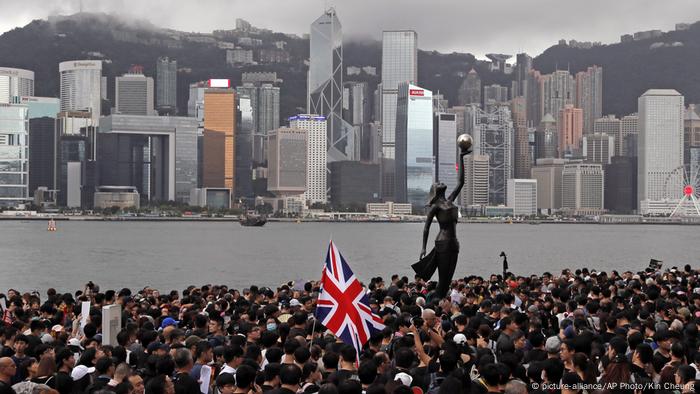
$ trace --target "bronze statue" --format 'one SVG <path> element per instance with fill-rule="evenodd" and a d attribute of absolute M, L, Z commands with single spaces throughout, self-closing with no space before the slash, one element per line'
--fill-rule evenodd
<path fill-rule="evenodd" d="M 462 134 L 458 139 L 458 145 L 460 149 L 459 161 L 458 184 L 449 196 L 445 199 L 446 185 L 442 183 L 433 184 L 430 191 L 427 216 L 423 233 L 422 246 L 419 261 L 412 266 L 417 276 L 428 281 L 438 269 L 439 277 L 435 297 L 443 298 L 447 295 L 458 260 L 459 244 L 456 234 L 456 225 L 459 217 L 458 208 L 453 202 L 459 195 L 464 183 L 464 156 L 471 153 L 472 139 L 468 134 Z M 431 224 L 436 216 L 440 229 L 435 241 L 435 248 L 426 256 L 426 246 Z"/>

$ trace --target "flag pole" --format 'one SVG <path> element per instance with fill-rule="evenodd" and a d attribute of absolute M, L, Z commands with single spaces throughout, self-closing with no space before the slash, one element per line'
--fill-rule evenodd
<path fill-rule="evenodd" d="M 309 344 L 309 350 L 311 350 L 315 333 L 315 328 L 317 320 L 316 312 L 318 307 L 318 305 L 317 304 L 315 308 L 314 311 L 314 320 L 312 325 L 311 340 Z M 332 243 L 332 234 L 330 239 L 329 244 Z M 320 288 L 319 295 L 320 297 L 320 293 L 322 290 L 322 288 Z M 325 266 L 325 263 L 323 263 L 322 266 Z M 318 297 L 317 299 L 317 303 L 318 303 Z"/>

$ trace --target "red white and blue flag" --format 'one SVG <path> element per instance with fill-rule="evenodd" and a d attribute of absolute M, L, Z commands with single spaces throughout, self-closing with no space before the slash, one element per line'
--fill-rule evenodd
<path fill-rule="evenodd" d="M 368 296 L 366 291 L 332 241 L 329 246 L 321 281 L 321 289 L 315 314 L 318 321 L 331 331 L 344 342 L 353 346 L 357 350 L 358 358 L 363 346 L 373 333 L 381 331 L 385 327 L 381 319 L 370 310 Z"/>

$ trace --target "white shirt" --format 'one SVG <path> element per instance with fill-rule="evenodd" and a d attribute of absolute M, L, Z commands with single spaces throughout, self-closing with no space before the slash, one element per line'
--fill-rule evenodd
<path fill-rule="evenodd" d="M 224 364 L 221 371 L 220 370 L 220 374 L 225 373 L 229 373 L 235 376 L 236 372 L 236 369 L 233 368 L 226 364 Z"/>

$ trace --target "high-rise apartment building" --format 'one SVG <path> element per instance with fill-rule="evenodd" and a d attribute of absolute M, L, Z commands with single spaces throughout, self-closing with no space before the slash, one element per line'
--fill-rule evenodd
<path fill-rule="evenodd" d="M 464 177 L 465 182 L 460 197 L 460 202 L 463 207 L 467 207 L 471 205 L 480 205 L 484 206 L 489 205 L 489 155 L 482 155 L 471 154 L 464 157 L 465 172 Z"/>
<path fill-rule="evenodd" d="M 506 105 L 495 106 L 489 111 L 481 110 L 475 106 L 471 106 L 469 115 L 470 123 L 468 127 L 474 139 L 474 155 L 489 155 L 489 205 L 505 204 L 507 200 L 507 180 L 513 178 L 513 151 L 512 147 L 513 135 L 513 125 L 510 108 Z"/>
<path fill-rule="evenodd" d="M 453 190 L 456 186 L 458 182 L 457 163 L 457 148 L 456 144 L 457 138 L 457 132 L 456 115 L 447 113 L 436 113 L 434 117 L 433 154 L 435 158 L 435 181 L 444 183 L 449 191 Z"/>
<path fill-rule="evenodd" d="M 230 189 L 232 194 L 235 188 L 235 142 L 236 106 L 235 93 L 233 89 L 225 88 L 209 88 L 204 91 L 204 114 L 202 183 L 203 187 L 224 188 Z"/>
<path fill-rule="evenodd" d="M 0 104 L 18 103 L 21 97 L 26 96 L 34 96 L 34 72 L 29 70 L 20 69 L 16 68 L 0 67 Z"/>
<path fill-rule="evenodd" d="M 290 127 L 294 129 L 306 130 L 307 146 L 306 190 L 302 197 L 310 205 L 316 203 L 326 204 L 328 200 L 327 179 L 327 154 L 326 147 L 327 129 L 328 125 L 327 120 L 324 116 L 304 114 L 300 114 L 289 118 Z"/>
<path fill-rule="evenodd" d="M 683 133 L 684 97 L 674 89 L 652 89 L 645 92 L 638 100 L 639 126 L 638 149 L 638 193 L 640 214 L 645 214 L 650 211 L 650 207 L 653 203 L 667 199 L 680 199 L 682 195 L 682 172 L 675 171 L 683 165 Z"/>
<path fill-rule="evenodd" d="M 525 53 L 520 53 L 516 55 L 515 79 L 513 86 L 512 97 L 524 96 L 527 101 L 528 95 L 528 76 L 532 68 L 533 58 Z"/>
<path fill-rule="evenodd" d="M 565 164 L 562 173 L 562 208 L 567 209 L 572 215 L 589 215 L 602 213 L 604 209 L 604 173 L 602 165 L 598 164 L 592 164 L 576 163 L 576 164 Z"/>
<path fill-rule="evenodd" d="M 558 123 L 559 155 L 563 158 L 567 158 L 580 156 L 581 152 L 581 139 L 583 135 L 583 111 L 570 104 L 568 104 L 559 111 Z"/>
<path fill-rule="evenodd" d="M 518 179 L 526 179 L 530 177 L 531 155 L 530 153 L 528 128 L 526 124 L 526 101 L 524 96 L 518 96 L 511 99 L 511 109 L 514 131 L 514 176 Z"/>
<path fill-rule="evenodd" d="M 342 117 L 343 81 L 343 65 L 342 28 L 334 8 L 330 8 L 311 24 L 310 43 L 310 56 L 308 84 L 308 112 L 327 117 L 327 137 L 328 151 L 327 156 L 329 161 L 335 161 L 353 159 L 354 145 L 352 140 L 348 138 L 353 129 Z"/>
<path fill-rule="evenodd" d="M 575 82 L 573 77 L 568 70 L 556 70 L 554 73 L 542 76 L 543 99 L 542 103 L 543 107 L 542 115 L 549 113 L 555 116 L 567 105 L 573 105 L 575 101 Z"/>
<path fill-rule="evenodd" d="M 582 139 L 582 151 L 585 161 L 589 163 L 595 163 L 605 165 L 610 164 L 612 158 L 615 154 L 615 148 L 614 137 L 605 133 L 592 133 L 585 135 Z"/>
<path fill-rule="evenodd" d="M 155 114 L 154 105 L 154 82 L 152 77 L 146 77 L 143 73 L 143 68 L 140 66 L 132 66 L 128 73 L 120 77 L 116 77 L 115 84 L 115 91 L 116 113 L 126 115 L 146 115 L 150 116 Z"/>
<path fill-rule="evenodd" d="M 159 57 L 156 63 L 156 107 L 161 113 L 177 114 L 177 64 L 176 60 L 172 60 L 167 57 Z"/>
<path fill-rule="evenodd" d="M 432 92 L 415 85 L 404 82 L 399 85 L 397 108 L 395 172 L 395 201 L 401 203 L 411 203 L 416 208 L 425 207 L 431 186 L 434 180 L 435 168 L 433 153 L 433 117 Z"/>
<path fill-rule="evenodd" d="M 0 207 L 15 206 L 29 202 L 29 179 L 28 164 L 29 152 L 28 139 L 29 123 L 28 106 L 20 104 L 2 104 L 0 106 Z"/>
<path fill-rule="evenodd" d="M 586 71 L 582 71 L 576 74 L 576 95 L 575 106 L 582 109 L 583 113 L 583 130 L 584 134 L 592 133 L 594 129 L 594 122 L 602 116 L 603 80 L 603 68 L 599 66 L 596 65 L 588 67 Z"/>
<path fill-rule="evenodd" d="M 514 215 L 523 216 L 528 216 L 537 214 L 537 179 L 509 179 L 507 185 L 508 190 L 507 195 L 508 195 L 507 206 L 514 209 L 513 210 Z"/>
<path fill-rule="evenodd" d="M 463 106 L 467 106 L 472 104 L 481 105 L 481 80 L 477 72 L 472 68 L 468 73 L 465 79 L 461 85 L 458 92 L 458 105 Z"/>
<path fill-rule="evenodd" d="M 537 180 L 537 208 L 548 213 L 561 209 L 562 205 L 562 173 L 565 165 L 568 161 L 564 159 L 552 158 L 545 158 L 536 160 L 536 165 L 531 168 L 531 178 Z"/>
<path fill-rule="evenodd" d="M 90 111 L 94 124 L 98 124 L 101 113 L 102 62 L 98 60 L 76 60 L 74 61 L 67 61 L 59 63 L 60 83 L 60 89 L 61 111 Z"/>
<path fill-rule="evenodd" d="M 268 190 L 278 196 L 300 195 L 306 191 L 307 185 L 307 131 L 300 129 L 283 127 L 278 129 L 270 130 L 267 135 L 268 143 L 268 176 L 267 180 L 268 184 Z"/>
<path fill-rule="evenodd" d="M 495 105 L 499 105 L 508 102 L 509 98 L 508 93 L 508 88 L 497 84 L 490 85 L 484 86 L 483 93 L 483 108 L 487 110 L 489 106 Z"/>
<path fill-rule="evenodd" d="M 545 98 L 544 85 L 545 78 L 539 71 L 532 69 L 527 75 L 525 87 L 526 94 L 527 120 L 528 126 L 535 126 L 539 125 L 544 115 L 549 114 L 557 114 L 549 112 L 545 113 L 544 98 Z"/>

